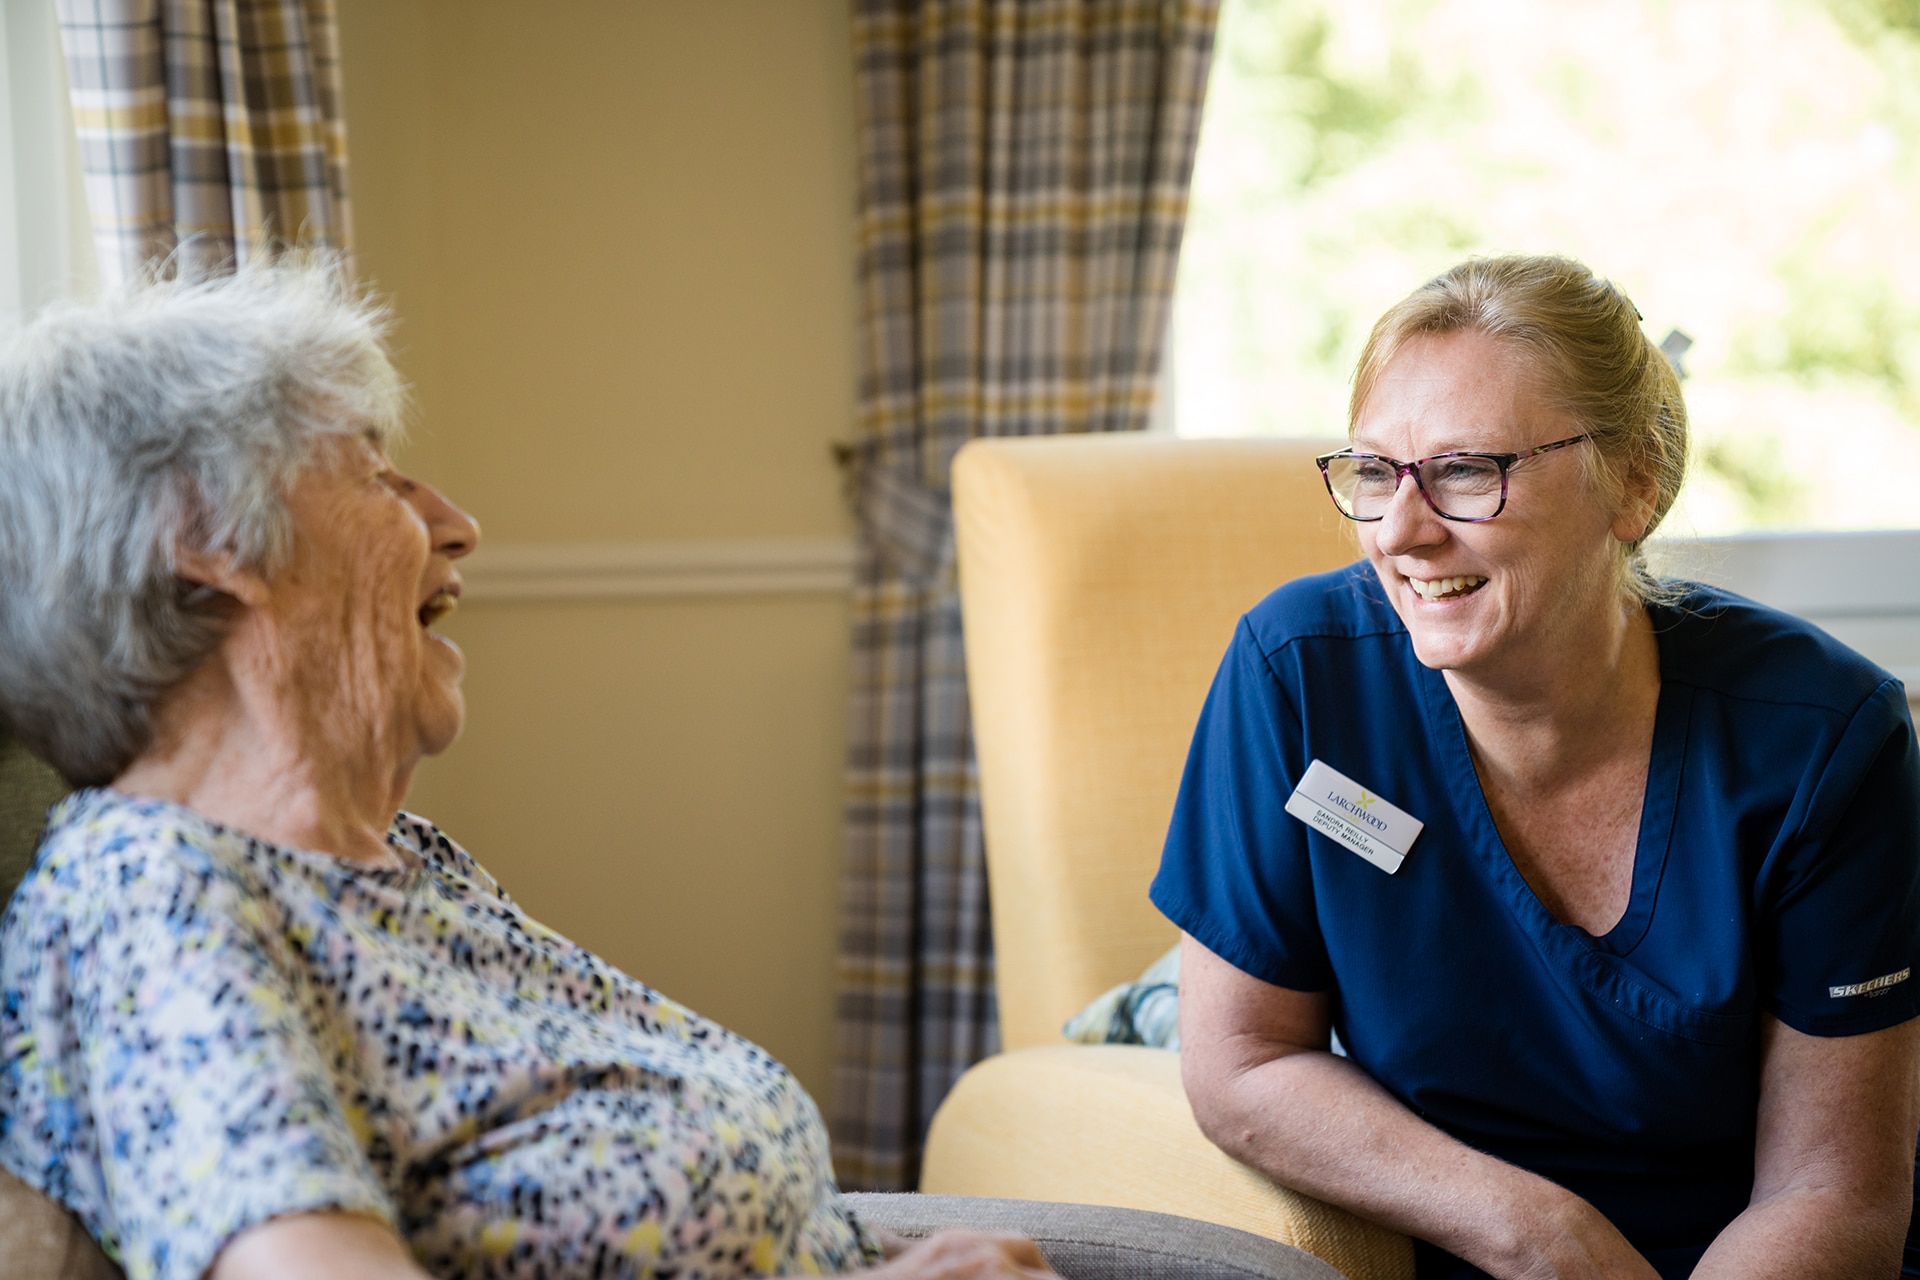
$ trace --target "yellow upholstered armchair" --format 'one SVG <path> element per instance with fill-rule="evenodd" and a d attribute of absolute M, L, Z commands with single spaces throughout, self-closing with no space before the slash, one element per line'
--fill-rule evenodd
<path fill-rule="evenodd" d="M 1351 561 L 1358 546 L 1327 498 L 1312 457 L 1337 445 L 1282 441 L 1186 441 L 1155 437 L 1106 435 L 977 441 L 962 450 L 953 469 L 961 586 L 992 901 L 1003 1052 L 967 1072 L 934 1119 L 921 1178 L 923 1191 L 1081 1202 L 1157 1210 L 1238 1227 L 1312 1251 L 1355 1280 L 1402 1280 L 1414 1272 L 1407 1238 L 1274 1184 L 1219 1152 L 1198 1131 L 1181 1086 L 1177 1054 L 1152 1047 L 1068 1044 L 1060 1026 L 1103 990 L 1138 977 L 1178 936 L 1147 898 L 1197 713 L 1239 615 L 1284 580 Z"/>

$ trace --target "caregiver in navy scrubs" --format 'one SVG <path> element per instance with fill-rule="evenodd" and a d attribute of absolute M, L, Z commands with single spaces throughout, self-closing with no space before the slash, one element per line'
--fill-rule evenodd
<path fill-rule="evenodd" d="M 1810 625 L 1725 592 L 1648 578 L 1637 553 L 1680 489 L 1687 423 L 1677 379 L 1621 292 L 1567 259 L 1506 257 L 1466 262 L 1396 305 L 1374 328 L 1354 379 L 1350 449 L 1320 460 L 1335 503 L 1359 528 L 1365 562 L 1282 586 L 1240 622 L 1200 719 L 1152 899 L 1184 930 L 1181 1023 L 1185 1082 L 1201 1127 L 1226 1151 L 1283 1183 L 1415 1236 L 1421 1277 L 1846 1278 L 1898 1276 L 1912 1208 L 1920 1052 L 1915 953 L 1920 934 L 1920 762 L 1902 685 Z"/>

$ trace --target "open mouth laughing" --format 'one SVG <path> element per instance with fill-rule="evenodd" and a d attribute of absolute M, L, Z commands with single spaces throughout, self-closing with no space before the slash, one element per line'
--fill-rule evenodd
<path fill-rule="evenodd" d="M 1475 592 L 1489 580 L 1485 576 L 1463 575 L 1429 580 L 1420 579 L 1409 576 L 1405 580 L 1424 600 L 1433 601 L 1449 600 L 1462 598 Z"/>
<path fill-rule="evenodd" d="M 459 591 L 457 585 L 450 585 L 437 591 L 422 604 L 417 611 L 417 617 L 422 627 L 430 627 L 456 610 Z"/>

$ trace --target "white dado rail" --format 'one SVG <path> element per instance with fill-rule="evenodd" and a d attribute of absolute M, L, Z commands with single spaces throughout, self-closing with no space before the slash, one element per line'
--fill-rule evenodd
<path fill-rule="evenodd" d="M 1655 542 L 1650 555 L 1658 570 L 1711 582 L 1810 619 L 1892 671 L 1920 693 L 1920 531 L 1768 534 Z M 485 546 L 461 566 L 469 603 L 840 593 L 850 589 L 856 550 L 846 538 L 780 538 L 776 539 L 638 543 L 564 543 Z"/>
<path fill-rule="evenodd" d="M 474 603 L 836 593 L 851 589 L 855 552 L 852 540 L 841 538 L 784 538 L 780 539 L 640 543 L 563 543 L 484 546 L 459 567 L 465 583 L 463 603 Z"/>

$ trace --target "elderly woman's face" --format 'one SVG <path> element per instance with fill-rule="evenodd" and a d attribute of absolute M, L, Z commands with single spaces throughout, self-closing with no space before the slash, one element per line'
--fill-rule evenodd
<path fill-rule="evenodd" d="M 1589 484 L 1578 451 L 1594 447 L 1588 442 L 1521 460 L 1510 470 L 1507 506 L 1497 517 L 1480 524 L 1444 520 L 1427 505 L 1410 477 L 1405 478 L 1383 519 L 1359 525 L 1361 544 L 1391 602 L 1411 634 L 1417 658 L 1431 668 L 1479 673 L 1520 672 L 1594 622 L 1596 608 L 1618 607 L 1616 539 L 1637 536 L 1630 519 L 1609 513 Z M 1516 452 L 1581 434 L 1581 425 L 1542 396 L 1532 363 L 1511 345 L 1473 331 L 1414 338 L 1390 361 L 1355 422 L 1355 448 L 1407 461 L 1453 451 Z"/>
<path fill-rule="evenodd" d="M 274 617 L 275 649 L 289 665 L 280 677 L 289 682 L 310 728 L 334 744 L 406 764 L 450 746 L 463 724 L 463 655 L 431 625 L 450 611 L 461 587 L 452 563 L 475 547 L 480 532 L 472 518 L 425 484 L 399 473 L 370 438 L 342 437 L 324 442 L 287 497 L 294 524 L 294 551 L 287 566 L 268 581 L 266 608 Z"/>

